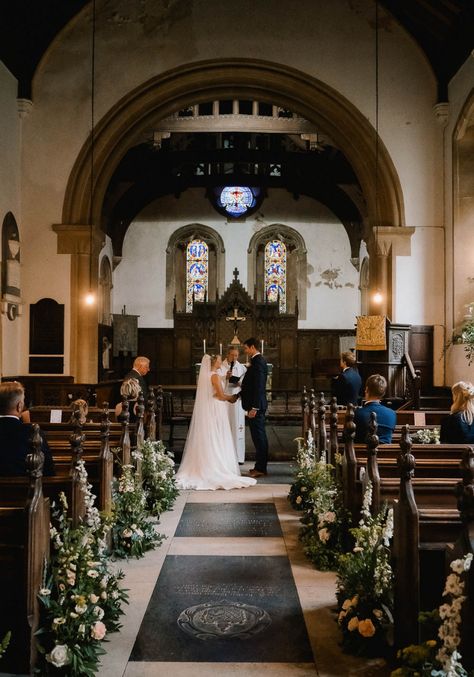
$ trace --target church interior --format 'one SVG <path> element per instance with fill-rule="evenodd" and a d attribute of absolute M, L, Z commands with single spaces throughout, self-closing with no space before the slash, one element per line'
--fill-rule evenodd
<path fill-rule="evenodd" d="M 451 407 L 451 386 L 458 381 L 474 382 L 474 269 L 474 6 L 471 0 L 305 0 L 292 4 L 276 0 L 221 2 L 213 0 L 18 0 L 2 8 L 0 51 L 0 203 L 1 235 L 0 374 L 3 381 L 21 381 L 34 422 L 47 431 L 58 468 L 76 468 L 74 458 L 93 456 L 91 478 L 100 509 L 112 511 L 112 497 L 102 487 L 122 472 L 105 447 L 118 447 L 123 464 L 142 469 L 131 451 L 146 439 L 161 440 L 180 459 L 191 416 L 202 355 L 223 355 L 234 345 L 241 351 L 244 340 L 253 336 L 269 366 L 267 428 L 270 445 L 269 473 L 254 487 L 229 491 L 182 491 L 154 527 L 166 538 L 156 550 L 111 564 L 115 573 L 122 567 L 129 596 L 120 631 L 112 635 L 96 668 L 72 667 L 71 648 L 56 663 L 52 648 L 39 674 L 116 676 L 191 675 L 302 677 L 309 675 L 390 675 L 399 638 L 396 630 L 389 657 L 351 655 L 341 650 L 336 608 L 337 574 L 309 562 L 298 534 L 300 514 L 288 502 L 298 469 L 296 437 L 314 438 L 317 457 L 349 454 L 353 415 L 348 407 L 330 412 L 331 389 L 342 351 L 355 350 L 362 379 L 379 372 L 387 379 L 386 400 L 399 411 L 398 424 L 432 428 Z M 452 482 L 473 488 L 474 457 L 458 444 L 454 474 L 434 477 L 447 496 L 425 499 L 438 516 L 426 539 L 438 567 L 461 522 L 471 530 L 462 543 L 473 553 L 473 507 L 457 506 Z M 30 631 L 41 623 L 28 560 L 24 577 L 25 621 L 0 660 L 0 675 L 30 674 L 38 653 Z M 149 358 L 149 393 L 135 427 L 113 419 L 121 383 L 138 355 Z M 24 502 L 26 488 L 0 476 L 0 581 L 12 575 L 12 547 L 11 512 Z M 393 504 L 403 484 L 394 464 L 397 488 L 384 484 L 371 462 L 370 444 L 356 479 L 343 459 L 339 480 L 365 488 L 365 475 L 382 486 L 378 494 Z M 90 432 L 68 429 L 64 413 L 77 398 L 87 399 L 91 415 Z M 454 467 L 454 456 L 424 457 L 406 475 L 429 484 L 430 465 Z M 212 603 L 222 601 L 227 613 L 215 622 L 222 635 L 211 640 L 203 628 Z M 383 346 L 359 339 L 364 318 L 374 318 L 383 330 Z M 399 578 L 422 580 L 422 564 L 403 570 L 397 536 L 393 550 Z M 32 550 L 47 560 L 44 526 L 37 526 Z M 65 479 L 58 476 L 42 480 L 46 503 Z M 222 624 L 250 623 L 243 636 L 226 637 Z M 474 619 L 474 566 L 468 589 L 467 624 Z M 409 465 L 408 433 L 395 428 L 395 436 Z M 253 444 L 247 425 L 245 473 L 253 466 Z M 38 468 L 32 460 L 29 491 L 38 491 Z M 51 410 L 63 412 L 63 424 L 43 417 Z M 80 502 L 70 487 L 72 517 Z M 109 429 L 102 418 L 105 401 L 110 413 Z M 10 624 L 0 620 L 0 643 Z"/>

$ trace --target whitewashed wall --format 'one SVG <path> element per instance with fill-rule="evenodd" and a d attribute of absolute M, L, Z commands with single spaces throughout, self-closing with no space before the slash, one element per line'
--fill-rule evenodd
<path fill-rule="evenodd" d="M 238 268 L 240 281 L 247 288 L 247 247 L 254 233 L 265 226 L 279 223 L 295 229 L 302 235 L 307 247 L 307 320 L 299 322 L 300 328 L 352 328 L 360 307 L 359 274 L 350 261 L 350 246 L 346 230 L 324 206 L 312 199 L 303 197 L 296 201 L 285 190 L 271 190 L 260 211 L 243 221 L 230 223 L 213 209 L 201 190 L 194 189 L 184 192 L 180 198 L 166 197 L 156 201 L 140 214 L 128 230 L 124 243 L 122 260 L 114 272 L 114 312 L 121 312 L 123 305 L 139 315 L 139 327 L 172 327 L 172 320 L 165 320 L 165 252 L 170 236 L 175 230 L 191 223 L 199 223 L 215 229 L 223 238 L 225 249 L 225 286 L 232 281 L 234 267 Z M 336 277 L 332 281 L 332 272 Z"/>
<path fill-rule="evenodd" d="M 10 211 L 14 216 L 18 225 L 22 247 L 21 253 L 22 265 L 21 276 L 24 281 L 24 252 L 26 248 L 25 235 L 21 217 L 20 178 L 20 154 L 21 124 L 17 104 L 17 81 L 0 61 L 0 227 L 6 214 Z M 0 371 L 2 376 L 17 375 L 21 373 L 21 360 L 19 346 L 22 325 L 25 325 L 25 310 L 23 307 L 23 316 L 11 321 L 2 313 L 1 318 L 1 344 Z"/>

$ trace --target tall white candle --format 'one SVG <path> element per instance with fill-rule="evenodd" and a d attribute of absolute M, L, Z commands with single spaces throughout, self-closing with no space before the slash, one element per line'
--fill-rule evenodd
<path fill-rule="evenodd" d="M 203 353 L 206 354 L 206 339 L 203 339 Z"/>
<path fill-rule="evenodd" d="M 261 351 L 260 351 L 263 356 L 264 350 L 264 341 L 262 338 L 261 343 Z"/>
<path fill-rule="evenodd" d="M 220 343 L 219 346 L 220 352 L 219 350 L 221 357 L 222 355 L 222 343 Z"/>

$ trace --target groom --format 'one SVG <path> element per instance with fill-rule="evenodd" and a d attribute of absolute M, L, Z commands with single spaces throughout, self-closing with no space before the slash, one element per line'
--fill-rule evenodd
<path fill-rule="evenodd" d="M 267 370 L 267 363 L 258 350 L 256 338 L 249 338 L 244 343 L 244 351 L 249 359 L 250 364 L 241 384 L 241 397 L 242 407 L 247 413 L 252 440 L 255 447 L 256 456 L 255 467 L 248 474 L 255 478 L 267 475 L 268 443 L 265 428 L 265 414 L 267 406 L 266 392 Z"/>

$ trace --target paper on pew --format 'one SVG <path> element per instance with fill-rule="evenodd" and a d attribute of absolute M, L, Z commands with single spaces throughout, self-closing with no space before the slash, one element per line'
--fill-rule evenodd
<path fill-rule="evenodd" d="M 427 423 L 426 422 L 425 412 L 415 411 L 414 414 L 414 425 L 417 426 L 423 426 Z"/>
<path fill-rule="evenodd" d="M 60 410 L 52 409 L 50 413 L 50 422 L 53 423 L 61 423 L 62 421 L 62 410 Z"/>

